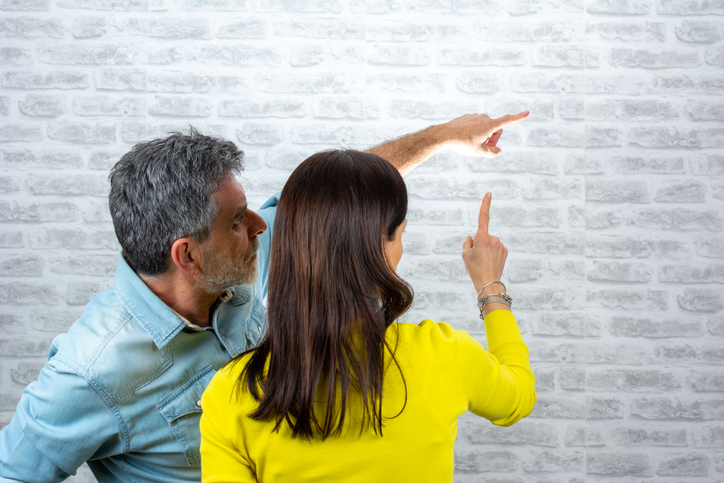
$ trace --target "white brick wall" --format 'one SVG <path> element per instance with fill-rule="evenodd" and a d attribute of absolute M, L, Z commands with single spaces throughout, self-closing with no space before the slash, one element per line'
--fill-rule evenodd
<path fill-rule="evenodd" d="M 471 417 L 462 418 L 456 452 L 456 482 L 717 481 L 724 478 L 724 255 L 724 3 L 709 0 L 0 0 L 0 426 L 8 423 L 24 386 L 35 379 L 52 337 L 67 329 L 93 295 L 110 285 L 118 249 L 106 207 L 107 171 L 133 143 L 190 125 L 235 140 L 248 154 L 243 182 L 254 206 L 280 188 L 293 167 L 318 149 L 342 145 L 363 148 L 472 110 L 497 115 L 530 108 L 530 119 L 506 131 L 500 143 L 505 153 L 494 160 L 471 159 L 444 152 L 407 178 L 411 201 L 401 272 L 416 288 L 416 303 L 406 322 L 431 317 L 484 336 L 459 254 L 464 236 L 472 232 L 481 195 L 493 191 L 492 227 L 511 250 L 506 277 L 538 380 L 539 402 L 530 418 L 508 429 Z M 93 481 L 86 469 L 72 481 Z"/>

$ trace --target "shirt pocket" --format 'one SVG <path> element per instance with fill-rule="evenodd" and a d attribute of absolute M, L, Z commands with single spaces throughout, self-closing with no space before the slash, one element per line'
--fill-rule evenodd
<path fill-rule="evenodd" d="M 189 466 L 200 466 L 200 435 L 199 426 L 202 410 L 200 406 L 200 401 L 203 393 L 216 372 L 211 366 L 207 366 L 155 406 L 165 419 L 183 451 Z"/>

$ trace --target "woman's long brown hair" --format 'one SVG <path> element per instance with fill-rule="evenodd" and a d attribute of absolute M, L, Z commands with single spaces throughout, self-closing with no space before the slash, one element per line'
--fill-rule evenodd
<path fill-rule="evenodd" d="M 243 390 L 244 384 L 259 404 L 249 417 L 262 421 L 275 421 L 275 432 L 285 422 L 290 425 L 293 437 L 324 439 L 341 434 L 351 396 L 362 402 L 360 432 L 371 427 L 375 433 L 382 434 L 382 400 L 385 350 L 389 351 L 394 362 L 394 351 L 385 341 L 385 331 L 412 303 L 413 291 L 387 264 L 383 248 L 384 241 L 393 239 L 407 212 L 407 191 L 401 176 L 386 160 L 371 154 L 349 150 L 317 153 L 306 160 L 293 172 L 283 189 L 277 209 L 271 252 L 266 335 L 249 359 L 238 380 L 237 389 Z M 327 397 L 324 412 L 315 409 L 315 397 Z"/>

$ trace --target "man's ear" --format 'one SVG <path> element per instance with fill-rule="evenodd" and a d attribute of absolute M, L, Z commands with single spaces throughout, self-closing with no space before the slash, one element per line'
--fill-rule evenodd
<path fill-rule="evenodd" d="M 188 237 L 175 240 L 171 248 L 171 257 L 174 264 L 182 271 L 190 275 L 196 276 L 200 274 L 201 250 L 199 243 Z"/>

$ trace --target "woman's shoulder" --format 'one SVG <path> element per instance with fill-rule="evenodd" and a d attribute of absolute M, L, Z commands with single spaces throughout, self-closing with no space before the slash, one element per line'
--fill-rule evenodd
<path fill-rule="evenodd" d="M 232 391 L 236 390 L 241 374 L 250 358 L 253 353 L 253 351 L 237 357 L 231 360 L 223 367 L 217 371 L 205 391 L 203 396 L 212 397 L 221 397 L 222 394 L 228 394 Z"/>
<path fill-rule="evenodd" d="M 402 323 L 396 323 L 396 327 L 399 340 L 399 344 L 418 350 L 427 348 L 439 354 L 442 351 L 454 351 L 461 341 L 467 341 L 472 339 L 470 335 L 463 330 L 455 329 L 447 323 L 443 322 L 435 322 L 427 318 L 418 324 Z"/>

